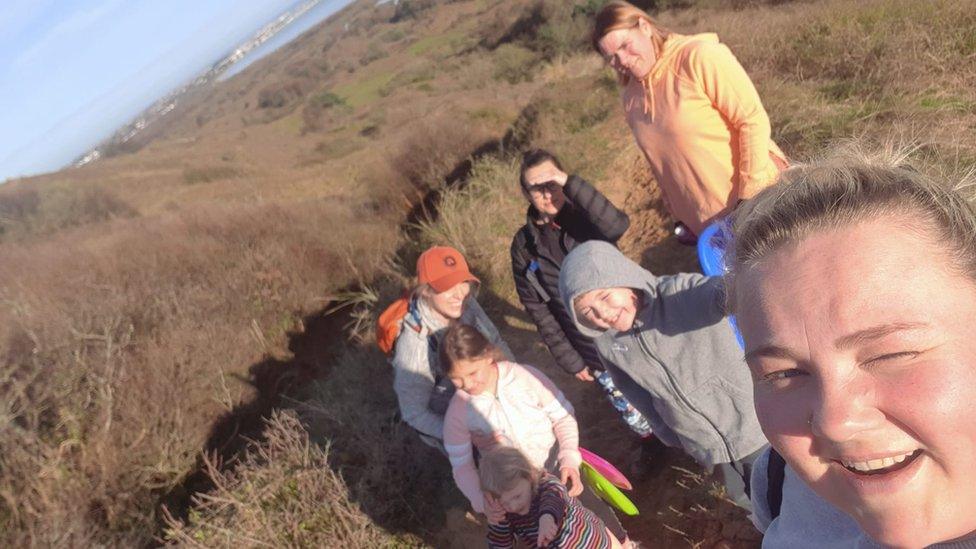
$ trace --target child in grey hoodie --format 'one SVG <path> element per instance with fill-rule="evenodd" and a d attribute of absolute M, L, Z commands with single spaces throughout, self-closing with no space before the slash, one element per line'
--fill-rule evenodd
<path fill-rule="evenodd" d="M 721 278 L 689 273 L 657 277 L 626 257 L 612 244 L 591 240 L 575 248 L 564 261 L 560 277 L 560 293 L 581 333 L 594 338 L 599 353 L 614 381 L 628 399 L 647 418 L 660 440 L 669 446 L 681 448 L 725 484 L 729 497 L 737 504 L 750 510 L 748 488 L 751 465 L 767 445 L 754 411 L 751 376 L 724 309 L 724 290 Z"/>

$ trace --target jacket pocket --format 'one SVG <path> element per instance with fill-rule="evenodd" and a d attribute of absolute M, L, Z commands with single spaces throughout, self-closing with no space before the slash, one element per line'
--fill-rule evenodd
<path fill-rule="evenodd" d="M 705 383 L 694 394 L 693 401 L 709 424 L 713 433 L 713 447 L 709 448 L 714 463 L 732 461 L 739 457 L 741 442 L 755 438 L 757 427 L 751 391 L 744 390 L 721 376 L 714 376 Z"/>

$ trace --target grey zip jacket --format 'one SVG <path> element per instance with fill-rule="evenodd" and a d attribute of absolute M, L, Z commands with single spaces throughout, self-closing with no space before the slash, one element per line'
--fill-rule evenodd
<path fill-rule="evenodd" d="M 440 341 L 446 331 L 447 324 L 436 321 L 436 316 L 422 299 L 414 297 L 411 304 L 411 312 L 405 318 L 394 348 L 392 363 L 394 370 L 394 386 L 403 420 L 422 434 L 438 441 L 443 440 L 443 430 L 444 414 L 455 389 L 450 381 L 445 380 L 438 350 Z M 467 298 L 462 315 L 459 321 L 477 328 L 493 345 L 501 349 L 509 361 L 514 361 L 514 356 L 506 343 L 502 340 L 498 330 L 472 295 Z"/>
<path fill-rule="evenodd" d="M 709 471 L 717 464 L 734 462 L 755 452 L 767 444 L 755 414 L 751 376 L 724 309 L 724 286 L 721 278 L 689 273 L 657 277 L 626 257 L 612 243 L 589 241 L 575 248 L 565 259 L 560 278 L 560 292 L 574 322 L 583 334 L 594 338 L 601 357 L 617 386 L 648 420 L 659 439 L 667 445 L 682 448 Z M 610 329 L 603 333 L 581 324 L 572 305 L 578 296 L 591 290 L 621 287 L 635 289 L 641 299 L 633 327 L 625 333 Z"/>

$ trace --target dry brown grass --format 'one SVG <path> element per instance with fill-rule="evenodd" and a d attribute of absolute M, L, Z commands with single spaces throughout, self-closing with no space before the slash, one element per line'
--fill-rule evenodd
<path fill-rule="evenodd" d="M 313 32 L 266 62 L 210 93 L 157 131 L 161 138 L 138 153 L 38 182 L 37 192 L 20 184 L 0 194 L 0 225 L 7 231 L 0 246 L 0 545 L 146 545 L 160 532 L 159 502 L 179 492 L 208 486 L 186 483 L 204 450 L 212 450 L 214 423 L 248 408 L 259 395 L 280 402 L 277 372 L 296 366 L 295 347 L 340 338 L 340 329 L 317 331 L 309 341 L 299 336 L 307 313 L 323 309 L 326 296 L 355 282 L 373 281 L 386 299 L 398 290 L 382 276 L 401 241 L 395 227 L 427 189 L 436 189 L 480 144 L 503 136 L 471 125 L 492 117 L 463 116 L 461 104 L 514 115 L 538 88 L 545 88 L 512 128 L 512 142 L 550 147 L 573 170 L 598 183 L 625 184 L 615 167 L 631 165 L 632 144 L 606 76 L 587 54 L 554 55 L 549 62 L 533 56 L 534 82 L 513 87 L 492 80 L 496 59 L 483 50 L 429 65 L 403 63 L 402 86 L 362 86 L 356 107 L 315 118 L 323 126 L 303 137 L 299 112 L 268 125 L 252 120 L 263 90 L 277 81 L 303 80 L 301 91 L 267 112 L 288 113 L 310 94 L 375 77 L 370 69 L 402 62 L 398 52 L 351 73 L 318 63 L 324 51 L 336 59 L 360 59 L 370 40 L 353 32 L 342 39 Z M 973 162 L 975 66 L 974 0 L 844 2 L 833 0 L 766 6 L 762 2 L 702 0 L 706 7 L 662 14 L 662 21 L 679 32 L 718 31 L 754 77 L 772 118 L 775 138 L 796 156 L 817 150 L 827 140 L 858 134 L 882 138 L 895 131 L 920 140 L 933 161 Z M 331 440 L 328 452 L 309 445 L 294 419 L 279 417 L 237 468 L 209 468 L 212 491 L 169 528 L 173 541 L 209 545 L 328 545 L 328 536 L 338 536 L 346 547 L 418 542 L 402 532 L 435 532 L 444 507 L 458 502 L 444 460 L 431 453 L 397 420 L 389 368 L 367 342 L 310 360 L 318 381 L 288 395 L 307 400 L 301 408 L 314 440 Z M 489 290 L 514 310 L 507 248 L 514 230 L 523 222 L 524 204 L 516 192 L 515 159 L 494 155 L 476 159 L 465 183 L 442 194 L 436 220 L 422 224 L 416 241 L 400 249 L 404 265 L 422 245 L 447 242 L 463 249 Z M 446 35 L 455 20 L 434 15 L 447 7 L 462 20 L 476 9 L 463 2 L 431 9 L 411 22 L 411 33 Z M 212 166 L 224 153 L 236 157 L 241 172 L 211 174 L 190 187 L 180 166 Z M 361 6 L 346 19 L 385 33 L 390 27 Z M 312 188 L 327 176 L 343 182 L 341 193 Z M 568 19 L 543 49 L 563 47 Z M 333 124 L 356 137 L 348 151 L 334 146 L 344 135 Z M 102 200 L 81 199 L 88 188 L 102 188 Z M 380 128 L 374 137 L 357 134 L 367 122 Z M 173 200 L 181 210 L 169 213 L 161 204 Z M 495 13 L 518 2 L 494 2 Z M 260 364 L 268 378 L 247 374 Z M 382 113 L 386 123 L 363 118 Z M 438 94 L 419 93 L 424 83 Z"/>
<path fill-rule="evenodd" d="M 206 470 L 214 485 L 212 492 L 196 496 L 195 509 L 187 525 L 169 517 L 166 537 L 169 541 L 190 547 L 403 547 L 419 545 L 416 539 L 394 536 L 384 531 L 352 500 L 346 481 L 331 467 L 329 446 L 322 448 L 310 442 L 308 434 L 294 413 L 275 413 L 267 422 L 264 442 L 251 445 L 245 456 L 232 471 L 223 471 L 211 461 L 206 461 Z"/>
<path fill-rule="evenodd" d="M 442 187 L 445 178 L 481 144 L 482 140 L 488 139 L 489 135 L 483 129 L 461 121 L 453 112 L 443 112 L 418 120 L 414 126 L 414 130 L 406 137 L 390 160 L 401 176 L 423 196 L 426 192 Z"/>
<path fill-rule="evenodd" d="M 511 298 L 515 297 L 509 249 L 515 228 L 523 224 L 526 206 L 517 186 L 520 158 L 507 158 L 487 157 L 476 161 L 463 187 L 444 194 L 438 204 L 436 221 L 421 222 L 417 248 L 423 249 L 431 245 L 450 245 L 461 251 L 477 273 L 486 287 L 499 294 Z M 491 204 L 490 212 L 486 210 L 486 204 Z"/>
<path fill-rule="evenodd" d="M 972 0 L 939 0 L 928 2 L 901 0 L 872 0 L 860 2 L 832 0 L 817 2 L 792 2 L 777 6 L 754 6 L 734 13 L 720 8 L 669 13 L 661 18 L 666 25 L 681 32 L 714 31 L 733 49 L 756 83 L 772 121 L 774 137 L 792 156 L 803 157 L 814 154 L 833 139 L 858 136 L 881 140 L 891 137 L 933 145 L 947 158 L 975 158 L 976 144 L 971 128 L 976 122 L 976 37 L 976 3 Z"/>
<path fill-rule="evenodd" d="M 40 191 L 25 184 L 20 184 L 8 188 L 0 187 L 0 239 L 11 239 L 50 234 L 63 229 L 102 222 L 117 218 L 128 218 L 137 216 L 138 212 L 114 193 L 99 185 L 81 185 L 73 187 L 59 186 Z"/>
<path fill-rule="evenodd" d="M 357 212 L 322 201 L 186 211 L 158 219 L 126 220 L 88 230 L 65 233 L 44 243 L 0 246 L 0 301 L 3 305 L 0 327 L 0 383 L 4 396 L 0 410 L 0 495 L 0 544 L 17 547 L 28 543 L 83 545 L 94 543 L 143 544 L 153 536 L 158 495 L 174 488 L 191 468 L 205 443 L 214 418 L 251 395 L 231 378 L 266 354 L 284 354 L 288 333 L 301 328 L 301 314 L 322 306 L 324 293 L 350 282 L 355 273 L 374 271 L 394 244 L 379 226 L 372 231 L 356 222 Z"/>

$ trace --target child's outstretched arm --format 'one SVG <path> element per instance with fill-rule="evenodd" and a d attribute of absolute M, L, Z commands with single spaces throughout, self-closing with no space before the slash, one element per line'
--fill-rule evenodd
<path fill-rule="evenodd" d="M 679 274 L 659 278 L 658 289 L 659 296 L 663 299 L 675 302 L 683 310 L 695 311 L 706 322 L 714 322 L 726 315 L 724 279 L 721 277 L 707 276 L 696 273 L 677 273 Z"/>
<path fill-rule="evenodd" d="M 471 434 L 465 422 L 466 401 L 460 393 L 455 393 L 446 413 L 444 423 L 444 442 L 452 467 L 452 474 L 457 486 L 469 500 L 474 511 L 480 513 L 484 513 L 484 498 L 474 461 Z"/>
<path fill-rule="evenodd" d="M 553 479 L 543 480 L 540 491 L 539 512 L 540 517 L 539 522 L 537 546 L 544 547 L 554 540 L 562 527 L 569 501 L 569 496 L 565 486 Z"/>

